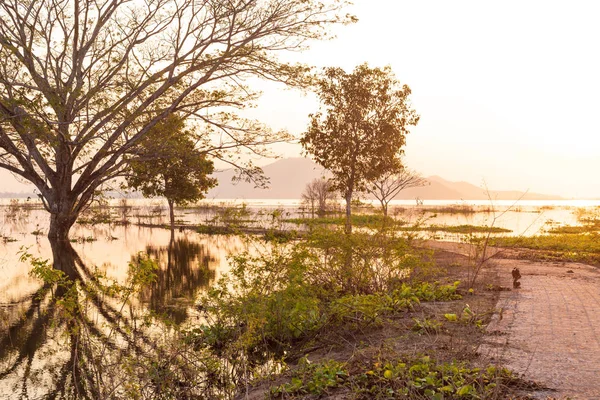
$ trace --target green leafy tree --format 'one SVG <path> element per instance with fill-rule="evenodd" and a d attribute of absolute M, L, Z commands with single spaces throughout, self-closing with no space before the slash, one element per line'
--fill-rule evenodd
<path fill-rule="evenodd" d="M 185 122 L 177 116 L 171 115 L 152 128 L 136 149 L 137 156 L 129 162 L 132 171 L 127 177 L 127 181 L 130 187 L 141 191 L 145 197 L 165 197 L 168 201 L 171 229 L 173 233 L 175 220 L 174 211 L 174 204 L 182 205 L 202 199 L 210 188 L 216 186 L 217 180 L 208 176 L 214 171 L 213 162 L 206 157 L 206 153 L 195 148 L 196 144 L 192 132 L 185 129 Z"/>
<path fill-rule="evenodd" d="M 245 83 L 257 78 L 305 87 L 307 66 L 282 62 L 278 57 L 282 52 L 301 49 L 312 39 L 324 39 L 330 24 L 352 22 L 354 18 L 341 16 L 346 0 L 243 0 L 229 1 L 207 0 L 1 0 L 0 6 L 0 167 L 35 185 L 50 216 L 49 239 L 67 241 L 69 230 L 103 185 L 127 171 L 127 155 L 161 120 L 174 113 L 191 116 L 204 125 L 207 144 L 213 155 L 238 163 L 237 148 L 260 153 L 262 146 L 283 139 L 276 133 L 271 133 L 262 126 L 235 117 L 236 111 L 253 103 L 258 94 Z"/>
<path fill-rule="evenodd" d="M 419 116 L 410 106 L 408 99 L 411 92 L 407 85 L 400 86 L 389 67 L 379 68 L 370 68 L 366 63 L 356 67 L 352 73 L 346 73 L 342 68 L 326 68 L 323 76 L 317 83 L 316 90 L 322 104 L 320 111 L 310 115 L 309 127 L 301 139 L 302 146 L 317 162 L 332 173 L 334 188 L 341 192 L 346 202 L 346 232 L 351 234 L 351 204 L 353 195 L 357 192 L 366 190 L 367 184 L 377 179 L 385 173 L 400 168 L 405 138 L 409 127 L 418 124 Z"/>

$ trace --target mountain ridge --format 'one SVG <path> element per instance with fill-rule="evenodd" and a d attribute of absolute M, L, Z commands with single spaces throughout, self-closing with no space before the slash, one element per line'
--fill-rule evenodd
<path fill-rule="evenodd" d="M 252 183 L 242 182 L 232 184 L 231 179 L 234 175 L 234 171 L 230 169 L 217 172 L 212 175 L 220 181 L 218 186 L 210 190 L 207 195 L 207 199 L 298 199 L 308 182 L 327 174 L 324 169 L 309 159 L 299 157 L 278 160 L 263 167 L 264 174 L 270 179 L 269 189 L 256 189 Z M 500 200 L 565 200 L 560 196 L 511 190 L 488 190 L 465 181 L 452 182 L 436 175 L 425 178 L 431 183 L 427 186 L 403 190 L 395 199 L 406 200 L 418 198 L 424 200 L 485 200 L 489 199 Z"/>

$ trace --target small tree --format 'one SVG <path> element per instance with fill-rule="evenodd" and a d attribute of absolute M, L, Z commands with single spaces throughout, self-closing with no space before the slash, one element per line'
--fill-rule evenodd
<path fill-rule="evenodd" d="M 393 199 L 403 190 L 409 188 L 426 186 L 430 184 L 428 180 L 423 178 L 418 172 L 402 167 L 396 171 L 389 171 L 383 174 L 377 179 L 372 182 L 367 186 L 366 191 L 374 196 L 380 203 L 384 217 L 388 217 L 388 210 L 389 202 Z"/>
<path fill-rule="evenodd" d="M 315 161 L 332 173 L 333 188 L 340 191 L 343 195 L 346 203 L 346 233 L 351 233 L 351 202 L 355 192 L 365 190 L 368 183 L 375 180 L 388 171 L 400 169 L 401 163 L 402 149 L 409 126 L 418 124 L 419 117 L 407 102 L 411 91 L 407 85 L 400 86 L 389 67 L 379 68 L 371 68 L 366 64 L 361 64 L 350 75 L 340 68 L 326 68 L 324 75 L 317 83 L 316 90 L 322 104 L 321 110 L 315 114 L 310 115 L 310 124 L 300 141 L 306 152 L 312 155 Z"/>
<path fill-rule="evenodd" d="M 320 217 L 326 214 L 329 203 L 336 200 L 337 196 L 330 181 L 323 178 L 319 179 L 317 178 L 307 184 L 301 196 L 303 202 L 310 206 L 312 217 L 314 218 L 316 208 L 317 214 Z"/>
<path fill-rule="evenodd" d="M 130 187 L 141 191 L 145 197 L 151 197 L 162 196 L 166 198 L 169 206 L 171 232 L 175 229 L 174 204 L 182 205 L 202 199 L 207 191 L 218 183 L 216 179 L 208 177 L 214 170 L 213 161 L 206 159 L 206 154 L 196 149 L 192 133 L 185 129 L 184 121 L 176 115 L 171 115 L 153 128 L 136 149 L 137 156 L 130 162 L 131 172 L 127 177 L 127 181 Z"/>

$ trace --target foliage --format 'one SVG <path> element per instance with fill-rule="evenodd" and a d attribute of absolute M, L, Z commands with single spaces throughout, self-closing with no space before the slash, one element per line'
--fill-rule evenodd
<path fill-rule="evenodd" d="M 0 166 L 30 182 L 37 188 L 45 207 L 52 215 L 49 236 L 64 240 L 77 217 L 106 182 L 123 174 L 127 167 L 127 154 L 159 123 L 174 112 L 195 118 L 203 135 L 201 147 L 213 155 L 241 168 L 244 176 L 253 178 L 260 169 L 239 163 L 241 153 L 247 151 L 263 155 L 270 154 L 265 146 L 288 137 L 285 132 L 272 132 L 260 123 L 239 118 L 234 112 L 256 101 L 257 93 L 243 83 L 255 77 L 304 88 L 308 83 L 308 67 L 281 62 L 278 57 L 282 52 L 304 48 L 309 41 L 327 37 L 327 28 L 333 24 L 354 22 L 354 17 L 342 14 L 346 1 L 280 0 L 225 2 L 100 0 L 96 1 L 0 1 L 0 55 L 3 61 L 0 68 Z"/>
<path fill-rule="evenodd" d="M 185 130 L 184 120 L 175 115 L 170 115 L 151 129 L 134 151 L 135 155 L 133 159 L 129 161 L 131 172 L 127 177 L 127 182 L 130 187 L 141 191 L 145 197 L 165 197 L 168 201 L 170 212 L 171 230 L 174 226 L 174 219 L 173 204 L 182 205 L 202 199 L 207 191 L 218 183 L 216 179 L 208 177 L 214 170 L 213 162 L 207 159 L 205 151 L 201 151 L 195 148 L 196 144 L 192 132 Z"/>
<path fill-rule="evenodd" d="M 229 234 L 238 232 L 256 221 L 251 210 L 248 208 L 247 204 L 244 203 L 239 206 L 230 206 L 217 208 L 212 218 L 207 218 L 205 225 L 198 227 L 198 233 L 215 234 Z"/>
<path fill-rule="evenodd" d="M 501 237 L 491 239 L 491 244 L 495 246 L 508 247 L 519 247 L 540 250 L 548 250 L 566 252 L 600 253 L 600 234 L 596 233 L 586 233 L 582 234 L 568 234 L 546 235 L 540 235 L 528 237 L 521 236 Z"/>
<path fill-rule="evenodd" d="M 313 364 L 304 359 L 292 373 L 291 382 L 272 387 L 269 394 L 269 398 L 301 398 L 308 394 L 316 395 L 333 394 L 333 389 L 343 387 L 349 390 L 353 399 L 391 399 L 422 398 L 435 400 L 452 399 L 503 399 L 508 386 L 517 386 L 524 383 L 507 369 L 490 366 L 484 369 L 470 367 L 460 362 L 438 363 L 428 356 L 421 356 L 416 358 L 401 358 L 397 359 L 381 358 L 368 362 L 340 363 L 330 359 Z"/>
<path fill-rule="evenodd" d="M 381 293 L 343 296 L 331 302 L 331 318 L 341 325 L 357 328 L 363 326 L 378 325 L 383 322 L 382 317 L 392 315 L 401 312 L 411 310 L 422 301 L 448 301 L 462 298 L 456 291 L 459 281 L 451 285 L 442 285 L 423 282 L 409 285 L 405 284 L 389 293 Z"/>
<path fill-rule="evenodd" d="M 456 292 L 458 284 L 446 285 L 435 283 L 401 283 L 388 276 L 389 282 L 383 282 L 384 275 L 368 275 L 360 277 L 362 285 L 357 287 L 341 282 L 338 274 L 325 271 L 316 259 L 331 250 L 298 244 L 275 244 L 258 255 L 240 254 L 231 259 L 232 268 L 229 274 L 225 276 L 202 297 L 199 307 L 203 312 L 207 323 L 194 331 L 193 336 L 200 347 L 212 349 L 223 356 L 234 349 L 244 350 L 255 357 L 261 357 L 267 352 L 282 354 L 294 344 L 308 340 L 323 330 L 338 327 L 350 329 L 379 324 L 384 317 L 407 311 L 423 301 L 443 301 L 461 298 Z M 366 271 L 359 270 L 342 278 L 354 280 Z M 377 282 L 367 282 L 372 278 Z M 407 269 L 410 264 L 401 266 Z M 389 293 L 382 289 L 389 288 Z"/>
<path fill-rule="evenodd" d="M 596 232 L 600 231 L 600 226 L 596 225 L 571 226 L 567 225 L 568 226 L 562 226 L 549 229 L 547 232 L 551 234 L 576 234 Z"/>
<path fill-rule="evenodd" d="M 299 225 L 304 224 L 308 226 L 329 225 L 345 225 L 345 218 L 339 217 L 320 217 L 316 218 L 289 218 L 284 221 Z M 375 229 L 380 227 L 383 222 L 384 218 L 382 215 L 376 214 L 352 214 L 351 221 L 353 226 L 366 227 Z M 401 224 L 404 222 L 391 220 L 388 216 L 389 221 L 388 224 L 392 225 L 397 224 Z"/>
<path fill-rule="evenodd" d="M 323 77 L 318 81 L 316 89 L 323 106 L 319 112 L 312 114 L 308 129 L 304 134 L 300 141 L 306 152 L 312 156 L 316 162 L 332 173 L 333 188 L 341 192 L 346 201 L 346 233 L 351 232 L 350 207 L 354 192 L 366 189 L 366 185 L 388 171 L 398 169 L 401 164 L 402 149 L 409 126 L 418 124 L 419 116 L 409 107 L 408 98 L 411 92 L 409 87 L 404 84 L 401 88 L 389 67 L 379 68 L 371 68 L 366 64 L 361 64 L 350 75 L 340 68 L 326 68 Z"/>
<path fill-rule="evenodd" d="M 406 222 L 398 220 L 378 214 L 352 214 L 351 219 L 353 226 L 366 227 L 374 229 L 381 228 L 384 223 L 387 228 L 405 232 L 417 232 L 421 231 L 436 232 L 443 232 L 467 234 L 476 233 L 508 233 L 513 231 L 505 228 L 462 224 L 464 225 L 423 225 L 419 223 L 410 226 L 406 226 Z M 342 225 L 346 222 L 344 218 L 334 217 L 324 217 L 320 218 L 292 218 L 285 221 L 296 224 L 305 224 L 309 226 L 324 225 Z"/>
<path fill-rule="evenodd" d="M 311 261 L 311 281 L 334 292 L 357 294 L 369 294 L 377 292 L 384 292 L 392 290 L 402 282 L 409 280 L 422 280 L 438 273 L 429 257 L 429 251 L 413 248 L 408 240 L 391 232 L 377 233 L 354 233 L 350 235 L 340 235 L 337 231 L 321 230 L 315 230 L 302 245 L 312 255 Z"/>
<path fill-rule="evenodd" d="M 171 115 L 153 127 L 144 138 L 136 149 L 134 158 L 130 160 L 131 172 L 127 179 L 130 186 L 141 191 L 145 197 L 164 197 L 178 205 L 184 205 L 190 202 L 194 202 L 204 197 L 204 193 L 210 188 L 216 185 L 216 179 L 207 177 L 214 171 L 213 163 L 206 158 L 206 153 L 196 149 L 192 131 L 185 129 L 184 121 L 176 115 Z"/>
<path fill-rule="evenodd" d="M 294 372 L 290 383 L 283 384 L 279 386 L 271 388 L 270 394 L 275 397 L 281 396 L 314 395 L 321 395 L 327 393 L 329 389 L 335 388 L 341 385 L 348 377 L 348 372 L 344 363 L 340 363 L 334 360 L 329 360 L 318 363 L 311 363 L 306 356 L 299 360 L 298 367 Z"/>
<path fill-rule="evenodd" d="M 413 318 L 414 324 L 412 330 L 419 333 L 423 333 L 434 334 L 439 333 L 442 327 L 442 323 L 434 319 L 430 319 L 426 318 L 422 319 L 417 318 Z"/>
<path fill-rule="evenodd" d="M 404 231 L 429 231 L 433 232 L 437 231 L 442 232 L 471 234 L 472 233 L 505 233 L 512 232 L 512 230 L 504 228 L 492 226 L 463 225 L 431 225 L 427 226 L 417 225 L 415 226 L 407 226 L 398 228 L 399 230 Z"/>
<path fill-rule="evenodd" d="M 520 253 L 520 257 L 553 261 L 569 261 L 596 264 L 600 263 L 600 234 L 595 232 L 590 233 L 538 235 L 529 237 L 519 237 L 515 236 L 491 238 L 490 245 L 501 247 L 530 249 L 534 251 L 528 253 L 524 252 Z"/>

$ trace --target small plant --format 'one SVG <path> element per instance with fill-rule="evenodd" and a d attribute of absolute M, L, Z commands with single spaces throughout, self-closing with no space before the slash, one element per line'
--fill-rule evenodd
<path fill-rule="evenodd" d="M 430 319 L 426 318 L 422 319 L 417 318 L 413 318 L 414 324 L 412 330 L 422 334 L 424 333 L 431 334 L 436 334 L 440 332 L 442 327 L 442 323 L 434 319 Z"/>
<path fill-rule="evenodd" d="M 32 233 L 32 235 L 36 236 L 40 236 L 44 234 L 42 230 L 40 229 L 39 224 L 36 224 L 36 228 Z"/>
<path fill-rule="evenodd" d="M 70 242 L 75 243 L 88 243 L 93 242 L 97 240 L 95 237 L 91 236 L 79 236 L 81 237 L 72 238 L 71 237 Z"/>
<path fill-rule="evenodd" d="M 457 314 L 451 313 L 447 313 L 445 314 L 444 315 L 445 319 L 450 322 L 456 322 L 458 321 L 458 317 Z"/>
<path fill-rule="evenodd" d="M 291 396 L 306 395 L 321 395 L 327 393 L 330 389 L 338 387 L 344 383 L 349 376 L 344 363 L 340 363 L 334 360 L 330 360 L 320 363 L 311 363 L 306 356 L 301 358 L 298 364 L 298 368 L 294 371 L 290 383 L 283 384 L 279 386 L 271 388 L 270 395 L 275 398 L 285 395 Z"/>
<path fill-rule="evenodd" d="M 16 242 L 17 240 L 17 239 L 10 236 L 2 235 L 1 237 L 3 242 L 6 243 Z"/>

